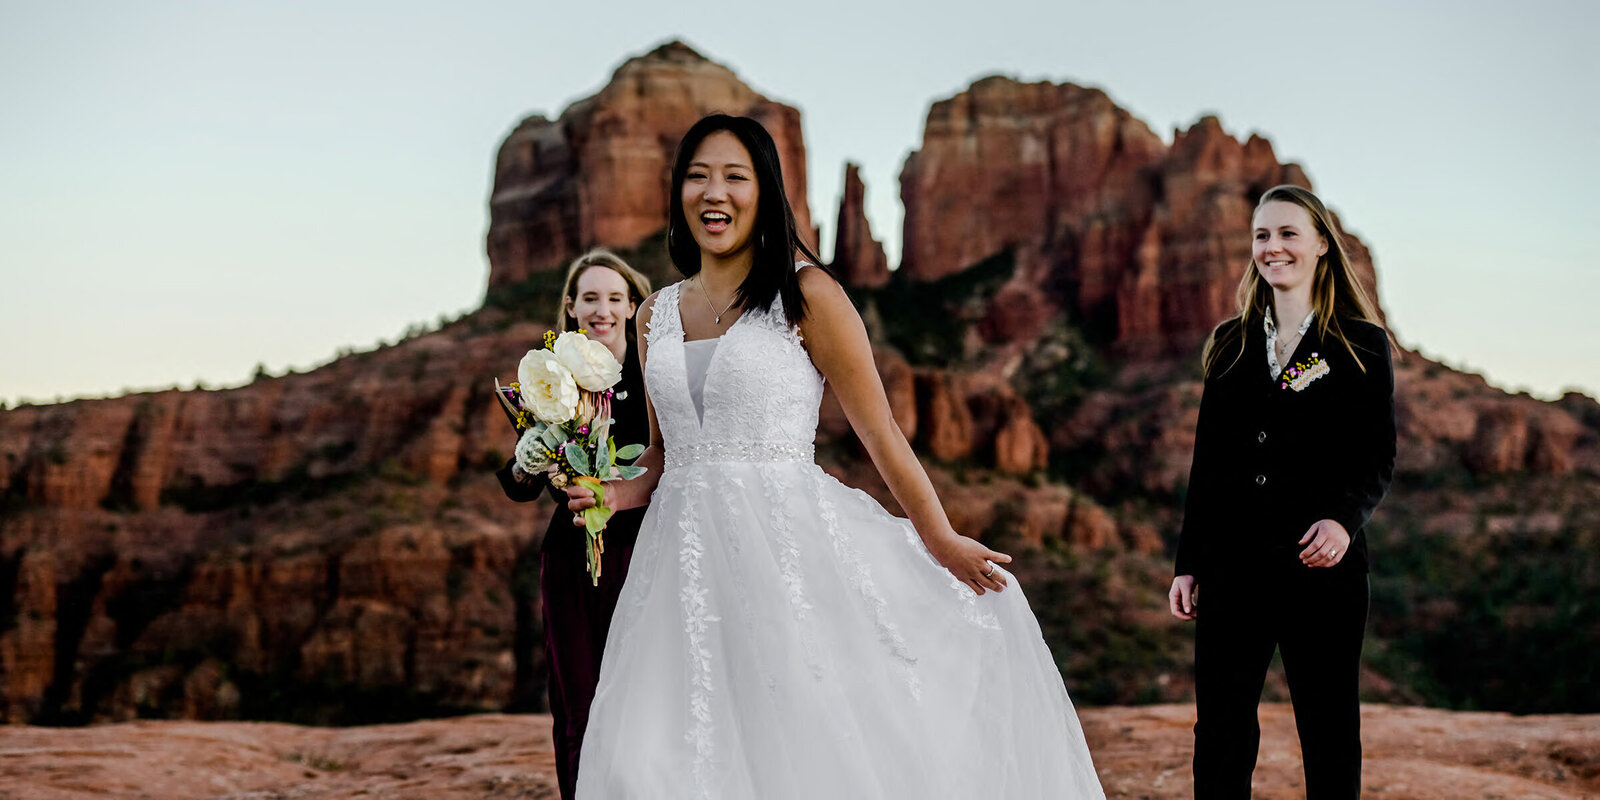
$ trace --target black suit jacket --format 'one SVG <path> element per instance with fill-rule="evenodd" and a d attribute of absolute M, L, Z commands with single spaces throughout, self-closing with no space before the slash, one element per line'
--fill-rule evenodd
<path fill-rule="evenodd" d="M 571 524 L 572 514 L 567 510 L 565 493 L 552 489 L 544 476 L 534 476 L 526 481 L 518 481 L 512 473 L 513 457 L 496 474 L 506 496 L 513 501 L 528 502 L 536 500 L 548 490 L 557 503 L 541 546 L 541 552 L 581 553 L 585 540 L 579 529 Z M 649 428 L 644 386 L 635 346 L 630 346 L 624 361 L 621 379 L 615 388 L 619 394 L 612 404 L 612 418 L 616 421 L 610 433 L 619 448 L 631 444 L 649 444 Z M 606 524 L 606 546 L 633 546 L 647 506 L 616 512 Z"/>
<path fill-rule="evenodd" d="M 1299 540 L 1319 519 L 1339 521 L 1353 538 L 1347 555 L 1335 569 L 1367 571 L 1369 562 L 1363 528 L 1387 490 L 1394 470 L 1396 430 L 1392 364 L 1387 333 L 1377 325 L 1342 318 L 1339 322 L 1366 371 L 1330 330 L 1325 341 L 1314 322 L 1285 364 L 1284 375 L 1274 380 L 1267 365 L 1265 335 L 1258 320 L 1246 330 L 1243 354 L 1235 363 L 1240 322 L 1235 318 L 1218 327 L 1217 340 L 1223 344 L 1217 369 L 1205 380 L 1175 572 L 1202 577 L 1233 565 L 1246 568 L 1265 563 L 1298 564 Z M 1296 389 L 1290 383 L 1291 369 L 1317 361 L 1325 362 L 1328 372 Z"/>

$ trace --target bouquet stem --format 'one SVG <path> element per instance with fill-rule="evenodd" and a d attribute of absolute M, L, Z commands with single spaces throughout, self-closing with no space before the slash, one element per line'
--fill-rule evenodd
<path fill-rule="evenodd" d="M 597 586 L 600 578 L 602 562 L 601 557 L 604 551 L 603 533 L 607 523 L 613 512 L 605 503 L 605 484 L 599 479 L 589 476 L 580 475 L 575 479 L 575 483 L 591 490 L 595 496 L 596 506 L 582 510 L 580 514 L 585 523 L 587 572 L 591 577 L 592 585 Z"/>

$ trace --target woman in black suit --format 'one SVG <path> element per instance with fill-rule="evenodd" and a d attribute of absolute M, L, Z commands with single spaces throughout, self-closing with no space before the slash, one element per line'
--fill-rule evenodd
<path fill-rule="evenodd" d="M 557 491 L 550 495 L 558 501 L 543 540 L 540 556 L 540 594 L 549 672 L 549 693 L 558 781 L 563 800 L 574 798 L 581 744 L 599 675 L 605 641 L 646 506 L 616 512 L 607 523 L 599 584 L 595 585 L 586 571 L 586 535 L 572 525 L 564 494 Z M 564 287 L 559 330 L 582 330 L 589 338 L 605 344 L 624 367 L 611 408 L 615 421 L 611 434 L 619 446 L 649 443 L 649 431 L 643 382 L 636 346 L 635 310 L 651 292 L 650 281 L 613 253 L 597 249 L 578 258 L 570 265 Z M 550 486 L 546 475 L 528 475 L 512 459 L 496 474 L 508 498 L 520 502 L 536 501 Z"/>
<path fill-rule="evenodd" d="M 1266 191 L 1254 213 L 1252 260 L 1238 288 L 1239 314 L 1216 327 L 1202 356 L 1205 379 L 1184 516 L 1169 604 L 1174 617 L 1197 621 L 1194 782 L 1196 798 L 1248 798 L 1260 737 L 1256 713 L 1264 679 L 1275 648 L 1281 651 L 1301 742 L 1308 800 L 1359 796 L 1361 759 L 1358 696 L 1359 661 L 1369 601 L 1367 548 L 1362 529 L 1387 490 L 1393 471 L 1396 438 L 1390 339 L 1355 276 L 1339 235 L 1321 201 L 1306 189 L 1285 185 Z M 1204 614 L 1197 601 L 1204 583 Z"/>

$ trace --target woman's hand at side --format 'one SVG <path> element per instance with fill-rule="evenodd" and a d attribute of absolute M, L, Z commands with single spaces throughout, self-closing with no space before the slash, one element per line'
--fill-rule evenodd
<path fill-rule="evenodd" d="M 1174 617 L 1187 621 L 1195 619 L 1198 613 L 1197 598 L 1197 591 L 1198 581 L 1194 575 L 1179 575 L 1174 578 L 1169 593 L 1169 609 Z"/>
<path fill-rule="evenodd" d="M 929 550 L 936 560 L 956 577 L 980 595 L 988 591 L 1002 591 L 1008 584 L 1005 572 L 999 569 L 998 564 L 1010 563 L 1012 559 L 1009 555 L 993 550 L 973 539 L 951 531 L 947 536 L 935 538 L 929 545 Z"/>
<path fill-rule="evenodd" d="M 1299 554 L 1300 560 L 1309 567 L 1332 567 L 1339 563 L 1347 553 L 1351 538 L 1344 526 L 1340 523 L 1330 519 L 1324 519 L 1314 523 L 1298 543 L 1307 547 Z"/>

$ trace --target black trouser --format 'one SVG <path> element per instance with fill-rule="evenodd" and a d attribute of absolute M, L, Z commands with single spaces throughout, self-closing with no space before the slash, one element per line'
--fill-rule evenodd
<path fill-rule="evenodd" d="M 607 634 L 629 566 L 632 544 L 613 543 L 602 554 L 601 580 L 596 587 L 585 570 L 585 534 L 581 528 L 567 529 L 562 540 L 548 545 L 541 555 L 540 587 L 549 667 L 549 694 L 558 785 L 562 800 L 573 800 L 575 791 L 581 746 L 598 681 Z"/>
<path fill-rule="evenodd" d="M 1196 800 L 1249 798 L 1260 738 L 1257 708 L 1274 650 L 1280 648 L 1302 749 L 1307 800 L 1357 799 L 1360 789 L 1361 759 L 1358 679 L 1360 655 L 1369 601 L 1367 573 L 1354 569 L 1304 567 L 1290 554 L 1269 566 L 1229 570 L 1200 581 L 1196 655 L 1197 723 L 1195 727 L 1194 779 Z"/>

